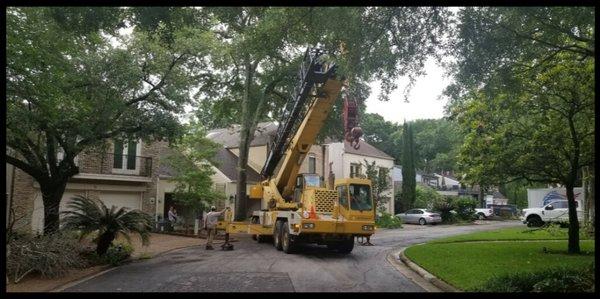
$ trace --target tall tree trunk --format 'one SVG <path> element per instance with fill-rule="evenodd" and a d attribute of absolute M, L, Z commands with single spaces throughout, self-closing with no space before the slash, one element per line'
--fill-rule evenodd
<path fill-rule="evenodd" d="M 252 134 L 252 138 L 254 132 L 250 132 L 252 126 L 251 122 L 253 118 L 250 115 L 250 108 L 251 100 L 250 89 L 253 81 L 254 67 L 255 67 L 250 60 L 250 55 L 245 55 L 245 74 L 244 91 L 242 101 L 242 118 L 240 132 L 240 138 L 238 164 L 238 176 L 236 190 L 236 202 L 235 221 L 241 221 L 246 218 L 247 198 L 246 190 L 247 178 L 246 168 L 248 167 L 248 163 L 249 145 L 252 139 L 250 134 Z"/>
<path fill-rule="evenodd" d="M 568 247 L 568 253 L 572 254 L 576 254 L 580 253 L 579 236 L 579 222 L 577 216 L 576 204 L 575 200 L 574 191 L 574 184 L 566 184 L 566 190 L 568 202 L 569 225 L 568 236 L 569 234 Z"/>
<path fill-rule="evenodd" d="M 589 225 L 589 232 L 593 234 L 595 231 L 595 183 L 594 185 L 595 179 L 595 167 L 594 166 L 590 167 L 589 172 L 590 177 L 589 182 L 590 182 L 588 200 L 586 200 L 586 205 L 588 205 L 588 208 L 590 213 L 588 225 Z"/>
<path fill-rule="evenodd" d="M 44 208 L 44 235 L 48 235 L 57 232 L 59 229 L 59 213 L 60 203 L 65 190 L 68 178 L 60 182 L 55 182 L 40 184 L 41 189 Z"/>

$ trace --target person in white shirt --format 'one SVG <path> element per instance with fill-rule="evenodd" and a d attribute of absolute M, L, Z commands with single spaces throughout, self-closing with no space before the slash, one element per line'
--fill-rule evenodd
<path fill-rule="evenodd" d="M 207 230 L 207 237 L 206 250 L 213 250 L 212 243 L 216 234 L 216 227 L 218 220 L 218 219 L 228 208 L 226 208 L 219 212 L 216 212 L 216 208 L 215 206 L 211 206 L 211 212 L 210 212 L 205 216 L 203 226 L 205 227 L 203 228 Z"/>
<path fill-rule="evenodd" d="M 174 207 L 172 206 L 171 206 L 168 212 L 169 228 L 171 230 L 173 230 L 174 225 L 178 219 L 177 213 Z"/>

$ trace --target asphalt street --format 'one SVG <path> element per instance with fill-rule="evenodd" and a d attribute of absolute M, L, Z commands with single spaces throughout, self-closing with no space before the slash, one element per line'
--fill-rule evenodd
<path fill-rule="evenodd" d="M 491 230 L 505 227 L 524 226 L 518 221 L 477 221 L 476 225 L 430 225 L 424 226 L 405 224 L 404 228 L 391 230 L 383 229 L 378 230 L 371 240 L 375 246 L 361 246 L 357 244 L 351 254 L 343 255 L 328 251 L 325 246 L 304 246 L 301 253 L 287 254 L 277 250 L 269 243 L 258 243 L 245 236 L 237 236 L 240 242 L 235 242 L 235 251 L 222 251 L 217 247 L 212 251 L 207 251 L 201 246 L 195 246 L 174 251 L 148 260 L 132 262 L 64 290 L 70 292 L 295 292 L 424 292 L 425 290 L 395 269 L 386 258 L 388 254 L 396 249 L 438 238 L 478 231 Z"/>

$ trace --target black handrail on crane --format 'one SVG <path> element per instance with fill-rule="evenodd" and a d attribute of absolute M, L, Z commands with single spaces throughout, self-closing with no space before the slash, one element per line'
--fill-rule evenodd
<path fill-rule="evenodd" d="M 307 100 L 310 91 L 315 84 L 323 83 L 329 78 L 334 76 L 335 72 L 335 64 L 331 63 L 328 68 L 324 71 L 324 63 L 319 59 L 323 52 L 322 50 L 315 48 L 308 48 L 305 53 L 299 73 L 299 84 L 294 90 L 294 94 L 291 101 L 287 103 L 274 140 L 270 148 L 269 154 L 261 173 L 263 178 L 271 177 L 277 165 L 282 158 L 288 145 L 290 135 L 297 122 L 301 122 L 299 115 Z"/>

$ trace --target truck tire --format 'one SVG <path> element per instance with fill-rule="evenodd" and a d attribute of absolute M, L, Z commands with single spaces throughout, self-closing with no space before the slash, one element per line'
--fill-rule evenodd
<path fill-rule="evenodd" d="M 282 241 L 281 243 L 282 227 L 283 221 L 281 220 L 277 220 L 275 224 L 275 228 L 273 238 L 273 244 L 277 250 L 282 250 Z"/>
<path fill-rule="evenodd" d="M 427 223 L 425 219 L 424 218 L 420 218 L 419 220 L 419 224 L 422 225 L 426 225 Z"/>
<path fill-rule="evenodd" d="M 337 251 L 342 254 L 348 254 L 353 250 L 354 244 L 354 237 L 353 235 L 350 239 L 342 241 L 337 247 Z"/>
<path fill-rule="evenodd" d="M 484 220 L 486 218 L 484 214 L 480 212 L 480 213 L 477 214 L 479 220 Z"/>
<path fill-rule="evenodd" d="M 532 215 L 527 218 L 527 226 L 530 227 L 540 227 L 544 224 L 543 223 L 542 219 L 538 216 L 536 215 Z"/>
<path fill-rule="evenodd" d="M 285 221 L 282 226 L 283 227 L 282 232 L 281 242 L 282 244 L 282 250 L 287 254 L 295 253 L 296 249 L 296 244 L 294 243 L 293 236 L 290 234 L 288 225 Z"/>

